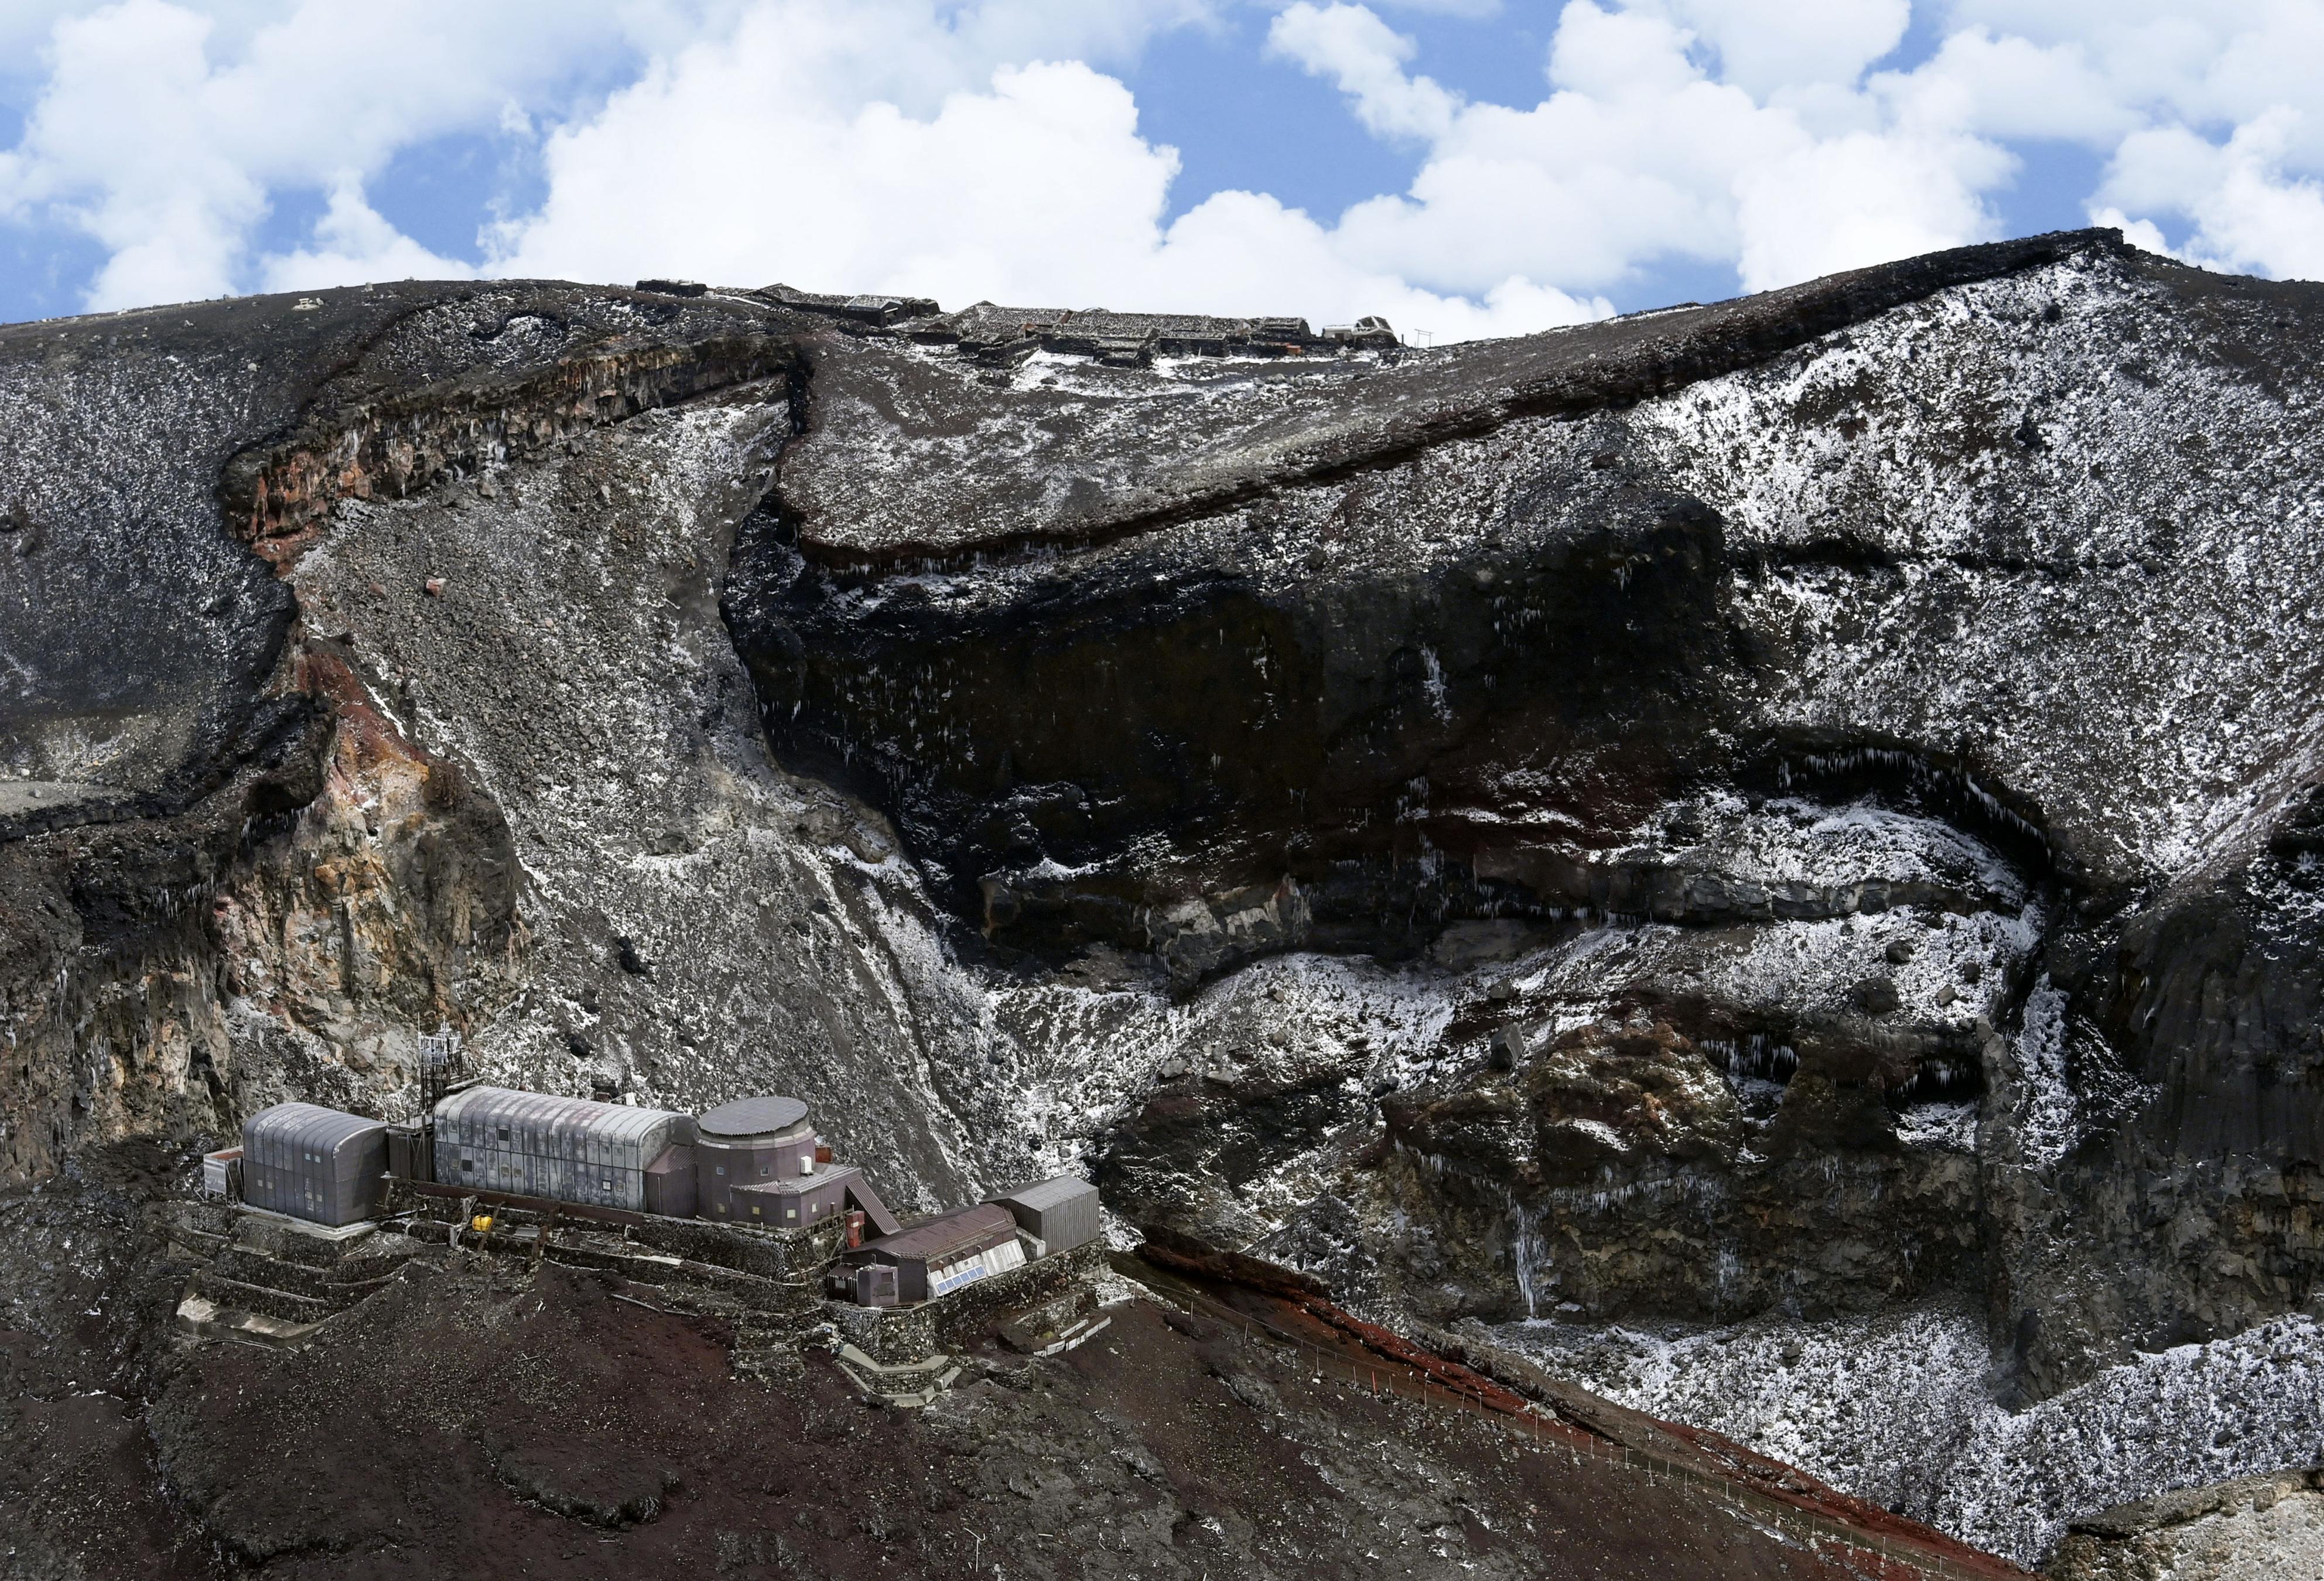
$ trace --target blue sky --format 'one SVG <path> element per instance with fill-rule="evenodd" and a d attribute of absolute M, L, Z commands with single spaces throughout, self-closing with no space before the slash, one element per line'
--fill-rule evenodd
<path fill-rule="evenodd" d="M 1603 313 L 1732 294 L 1932 247 L 2101 221 L 2206 266 L 2307 278 L 2324 273 L 2324 0 L 1545 0 L 1261 4 L 1233 0 L 616 0 L 597 3 L 299 0 L 0 0 L 0 320 L 384 277 L 519 273 L 620 281 L 648 273 L 1062 305 L 1293 311 L 1333 322 L 1372 310 L 1438 338 L 1524 330 Z"/>

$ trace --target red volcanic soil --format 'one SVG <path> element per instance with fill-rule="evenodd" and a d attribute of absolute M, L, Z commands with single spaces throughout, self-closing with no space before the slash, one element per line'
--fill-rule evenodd
<path fill-rule="evenodd" d="M 1125 1261 L 1160 1297 L 1118 1299 L 1102 1330 L 1065 1354 L 1028 1360 L 988 1339 L 971 1346 L 956 1385 L 922 1411 L 867 1405 L 832 1360 L 815 1354 L 770 1385 L 735 1377 L 718 1324 L 663 1311 L 605 1276 L 474 1254 L 416 1263 L 301 1349 L 172 1339 L 170 1319 L 185 1272 L 159 1256 L 143 1181 L 0 1202 L 0 1574 L 14 1577 L 707 1576 L 1286 1577 L 1736 1578 L 1913 1581 L 1929 1567 L 1882 1561 L 1876 1525 L 1909 1548 L 1909 1522 L 1846 1508 L 1790 1469 L 1549 1382 L 1554 1415 L 1524 1409 L 1534 1381 L 1486 1375 L 1488 1358 L 1437 1355 L 1341 1312 L 1310 1283 L 1257 1264 L 1256 1281 Z M 1791 1489 L 1794 1508 L 1736 1492 Z"/>
<path fill-rule="evenodd" d="M 1305 1356 L 1221 1321 L 1136 1299 L 1111 1308 L 1111 1325 L 1076 1350 L 1043 1361 L 982 1353 L 953 1391 L 922 1412 L 866 1407 L 831 1362 L 810 1358 L 794 1380 L 770 1387 L 733 1379 L 715 1327 L 625 1301 L 603 1281 L 551 1265 L 529 1281 L 506 1270 L 413 1273 L 347 1317 L 333 1337 L 298 1354 L 220 1345 L 189 1353 L 150 1414 L 162 1472 L 235 1563 L 289 1576 L 885 1576 L 971 1573 L 1027 1577 L 1440 1575 L 1788 1578 L 1849 1575 L 1717 1505 L 1628 1471 L 1533 1448 L 1478 1416 L 1315 1382 Z"/>

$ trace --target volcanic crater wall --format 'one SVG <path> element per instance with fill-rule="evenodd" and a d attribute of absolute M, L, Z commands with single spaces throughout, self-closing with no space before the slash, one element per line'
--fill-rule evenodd
<path fill-rule="evenodd" d="M 1188 1067 L 1105 1142 L 1116 1207 L 1255 1235 L 1436 1316 L 1821 1314 L 1955 1293 L 1985 1304 L 2019 1390 L 2047 1394 L 2113 1356 L 2235 1329 L 2310 1299 L 2320 1256 L 2310 1217 L 2319 1142 L 2303 800 L 2316 770 L 2315 505 L 2315 290 L 2198 275 L 2089 234 L 1637 321 L 1298 379 L 1278 367 L 963 371 L 908 345 L 835 347 L 812 379 L 808 428 L 741 544 L 727 609 L 780 759 L 880 805 L 994 965 L 1035 974 L 1113 957 L 1153 960 L 1178 994 L 1286 950 L 1412 962 L 1502 963 L 1423 1069 L 1343 1051 L 1333 1079 L 1249 1083 Z M 1286 1216 L 1246 1212 L 1186 1181 L 1222 1158 L 1331 1183 Z M 1137 423 L 1136 466 L 1106 507 L 1078 448 Z M 899 476 L 916 511 L 836 510 L 849 472 Z M 1019 431 L 1012 510 L 991 510 L 994 458 L 964 437 Z M 1299 1089 L 1323 1104 L 1314 1124 L 1284 1124 L 1280 1106 Z"/>
<path fill-rule="evenodd" d="M 519 282 L 383 287 L 15 328 L 0 337 L 0 382 L 21 423 L 1 487 L 27 576 L 53 562 L 109 626 L 32 590 L 10 606 L 20 686 L 0 725 L 29 778 L 5 795 L 10 1045 L 0 1086 L 0 1161 L 14 1182 L 47 1177 L 78 1147 L 147 1134 L 186 1144 L 230 1133 L 244 1113 L 290 1096 L 394 1115 L 416 1102 L 416 1036 L 446 1022 L 466 1034 L 478 1068 L 552 1089 L 707 1104 L 767 1084 L 824 1100 L 905 1202 L 957 1195 L 962 1142 L 927 1120 L 942 1100 L 896 1101 L 924 1057 L 890 938 L 936 961 L 902 876 L 876 817 L 772 767 L 716 606 L 733 530 L 767 487 L 772 455 L 790 432 L 797 340 L 816 326 L 759 303 Z M 175 621 L 199 639 L 152 654 Z M 144 712 L 125 717 L 112 698 L 126 682 Z"/>
<path fill-rule="evenodd" d="M 192 1144 L 284 1096 L 404 1113 L 417 1033 L 447 1022 L 500 1080 L 691 1106 L 770 1086 L 796 1092 L 899 1201 L 934 1207 L 1038 1171 L 1094 1166 L 1113 1212 L 1301 1264 L 1378 1316 L 1430 1323 L 1873 1324 L 1967 1308 L 2010 1402 L 2068 1415 L 2169 1346 L 2246 1334 L 2316 1299 L 2324 1152 L 2319 699 L 2318 289 L 2207 276 L 2083 232 L 1937 255 L 1745 300 L 1439 353 L 1222 330 L 1106 315 L 1099 341 L 1011 310 L 862 311 L 780 291 L 680 296 L 530 282 L 371 288 L 0 329 L 0 1179 L 21 1185 L 122 1135 Z M 2262 1390 L 2219 1404 L 2230 1474 L 2292 1431 Z"/>

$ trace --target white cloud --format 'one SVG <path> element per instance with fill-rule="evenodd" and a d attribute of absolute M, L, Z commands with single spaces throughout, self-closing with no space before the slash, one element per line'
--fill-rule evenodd
<path fill-rule="evenodd" d="M 1647 101 L 1681 92 L 1702 79 L 1703 72 L 1685 53 L 1694 36 L 1682 26 L 1646 9 L 1608 9 L 1591 0 L 1578 0 L 1561 13 L 1547 69 L 1548 80 L 1556 88 L 1597 98 Z"/>
<path fill-rule="evenodd" d="M 1574 289 L 1609 289 L 1666 260 L 1731 260 L 1748 290 L 1997 236 L 1996 200 L 2024 168 L 2011 144 L 2057 139 L 2113 154 L 2090 212 L 2120 217 L 2138 239 L 2160 240 L 2164 219 L 2191 227 L 2186 254 L 2221 267 L 2317 274 L 2324 147 L 2324 6 L 2309 0 L 2227 0 L 2196 10 L 2164 0 L 1961 0 L 1940 13 L 1948 27 L 1937 49 L 1911 69 L 1874 69 L 1899 45 L 1910 17 L 1906 0 L 1573 0 L 1562 11 L 1546 72 L 1550 95 L 1530 108 L 1465 102 L 1406 70 L 1415 51 L 1361 6 L 1296 6 L 1277 23 L 1276 47 L 1342 88 L 1359 121 L 1380 135 L 1427 136 L 1427 159 L 1407 191 L 1356 205 L 1340 226 L 1351 254 L 1423 286 L 1470 291 L 1510 274 Z"/>
<path fill-rule="evenodd" d="M 1911 71 L 1877 73 L 1869 85 L 1892 108 L 1900 124 L 2010 140 L 2052 139 L 2106 147 L 2136 125 L 2139 118 L 2077 40 L 2042 43 L 2019 36 L 1996 34 L 1980 24 L 1948 35 L 1932 57 Z"/>
<path fill-rule="evenodd" d="M 1766 289 L 1840 270 L 1931 252 L 1991 235 L 1996 226 L 1978 196 L 2006 171 L 2009 158 L 1998 149 L 1973 139 L 1887 136 L 1858 133 L 1809 143 L 1786 157 L 1749 168 L 1736 184 L 1742 245 L 1738 268 L 1747 289 Z"/>
<path fill-rule="evenodd" d="M 1789 0 L 1771 5 L 1766 0 L 1666 0 L 1667 13 L 1716 54 L 1721 79 L 1766 101 L 1784 92 L 1821 85 L 1852 86 L 1868 67 L 1894 49 L 1903 37 L 1909 19 L 1909 0 Z"/>
<path fill-rule="evenodd" d="M 922 116 L 862 92 L 846 69 L 859 51 L 884 54 L 880 35 L 864 40 L 865 8 L 840 19 L 811 7 L 768 5 L 749 14 L 732 33 L 676 53 L 590 117 L 554 134 L 545 153 L 549 195 L 540 208 L 496 234 L 493 264 L 502 273 L 608 278 L 669 273 L 716 280 L 920 293 L 954 303 L 982 299 L 1036 305 L 1292 312 L 1340 322 L 1365 313 L 1413 317 L 1444 337 L 1572 322 L 1608 310 L 1506 273 L 1477 284 L 1478 301 L 1448 300 L 1352 256 L 1333 231 L 1263 195 L 1221 192 L 1163 227 L 1176 154 L 1139 136 L 1136 105 L 1125 87 L 1081 63 L 995 64 L 978 41 L 956 34 L 918 60 L 923 85 L 953 84 Z M 894 5 L 878 15 L 901 36 L 928 39 L 919 8 Z"/>
<path fill-rule="evenodd" d="M 1216 192 L 1167 224 L 1179 159 L 1148 135 L 1119 73 L 1161 31 L 1232 16 L 1226 0 L 0 0 L 0 91 L 29 106 L 17 147 L 0 153 L 0 220 L 78 231 L 105 249 L 87 297 L 93 307 L 466 268 L 396 232 L 374 201 L 378 176 L 403 150 L 465 133 L 539 158 L 545 197 L 481 237 L 487 270 L 621 280 L 652 273 L 1028 302 L 1299 312 L 1324 320 L 1378 311 L 1444 338 L 1572 322 L 1668 264 L 1732 267 L 1747 290 L 1998 234 L 1997 205 L 2034 141 L 2073 143 L 2107 161 L 2089 211 L 2198 262 L 2279 274 L 2324 272 L 2324 4 L 2292 0 L 1916 0 L 1941 42 L 1911 67 L 1887 66 L 1906 30 L 1909 0 L 1571 0 L 1560 9 L 1535 101 L 1492 104 L 1455 92 L 1376 5 L 1298 0 L 1276 11 L 1263 49 L 1342 93 L 1355 130 L 1419 155 L 1413 180 L 1334 214 L 1308 215 L 1263 193 Z M 268 256 L 256 242 L 282 202 L 306 193 L 326 199 L 313 227 Z M 1404 9 L 1488 15 L 1495 0 L 1408 0 Z"/>
<path fill-rule="evenodd" d="M 2301 113 L 2277 106 L 2239 127 L 2219 146 L 2181 126 L 2141 131 L 2122 141 L 2101 185 L 2093 211 L 2160 240 L 2161 231 L 2150 219 L 2127 217 L 2164 213 L 2187 217 L 2193 227 L 2179 255 L 2204 266 L 2285 277 L 2324 279 L 2324 182 L 2292 169 L 2292 153 L 2306 141 Z"/>
<path fill-rule="evenodd" d="M 49 88 L 30 122 L 23 144 L 0 171 L 0 199 L 13 208 L 47 201 L 60 206 L 111 254 L 90 292 L 93 303 L 147 301 L 219 293 L 227 288 L 242 233 L 264 215 L 264 184 L 201 136 L 198 102 L 208 75 L 204 54 L 209 23 L 174 7 L 134 0 L 109 13 L 61 22 L 55 28 Z"/>
<path fill-rule="evenodd" d="M 1759 61 L 1794 60 L 1799 90 L 1831 89 L 1809 106 L 1713 79 L 1705 63 L 1741 45 L 1709 50 L 1672 5 L 1618 10 L 1576 0 L 1562 14 L 1545 71 L 1552 94 L 1530 110 L 1472 104 L 1453 110 L 1406 195 L 1372 199 L 1349 211 L 1341 227 L 1353 255 L 1425 286 L 1470 291 L 1513 275 L 1582 289 L 1609 289 L 1664 259 L 1732 260 L 1747 290 L 1987 237 L 1996 227 L 1979 195 L 2009 174 L 2008 156 L 1941 117 L 1908 115 L 1886 96 L 1849 85 L 1866 64 L 1893 47 L 1902 14 L 1887 4 L 1827 5 L 1814 13 L 1839 39 L 1812 42 L 1797 29 L 1757 48 Z M 1316 51 L 1309 69 L 1331 71 L 1360 104 L 1397 103 L 1388 51 L 1378 47 L 1360 73 Z M 1691 11 L 1714 19 L 1732 42 L 1749 33 L 1737 5 L 1700 2 Z"/>
<path fill-rule="evenodd" d="M 268 291 L 305 291 L 358 282 L 466 278 L 476 273 L 470 264 L 437 254 L 401 234 L 367 204 L 359 181 L 348 175 L 334 184 L 325 213 L 313 228 L 313 245 L 265 258 L 262 266 L 262 289 Z"/>
<path fill-rule="evenodd" d="M 1426 77 L 1406 78 L 1402 64 L 1414 54 L 1414 45 L 1360 5 L 1333 4 L 1323 7 L 1300 0 L 1277 15 L 1268 32 L 1268 52 L 1295 61 L 1312 74 L 1332 76 L 1342 92 L 1351 97 L 1360 119 L 1377 134 L 1432 140 L 1446 135 L 1459 109 L 1459 99 Z"/>
<path fill-rule="evenodd" d="M 1407 332 L 1424 332 L 1434 343 L 1524 332 L 1607 316 L 1613 310 L 1602 298 L 1584 299 L 1513 273 L 1464 296 L 1428 291 L 1351 256 L 1342 236 L 1267 196 L 1231 191 L 1212 197 L 1171 227 L 1140 282 L 1121 298 L 1170 310 L 1268 312 L 1290 310 L 1323 322 L 1345 323 L 1366 314 L 1380 315 Z"/>
<path fill-rule="evenodd" d="M 619 45 L 622 16 L 641 23 L 656 14 L 640 6 L 581 23 L 554 0 L 504 0 L 483 8 L 447 0 L 371 0 L 360 6 L 302 0 L 271 6 L 229 5 L 209 12 L 161 0 L 128 0 L 56 21 L 46 46 L 47 74 L 18 147 L 0 161 L 0 215 L 71 226 L 101 243 L 110 254 L 87 297 L 96 309 L 221 294 L 248 283 L 250 238 L 279 191 L 334 187 L 372 176 L 400 149 L 446 133 L 493 125 L 505 105 Z"/>
<path fill-rule="evenodd" d="M 1955 18 L 2077 57 L 2071 85 L 2056 80 L 2020 102 L 2076 106 L 2084 127 L 2065 133 L 2110 153 L 2106 173 L 2089 203 L 2095 222 L 2120 224 L 2140 244 L 2159 243 L 2167 229 L 2186 234 L 2180 255 L 2208 266 L 2315 279 L 2324 271 L 2324 81 L 2315 66 L 2324 56 L 2324 8 L 2310 0 L 2211 0 L 2200 6 L 2138 0 L 1958 0 Z M 1987 111 L 2004 135 L 2012 129 Z"/>

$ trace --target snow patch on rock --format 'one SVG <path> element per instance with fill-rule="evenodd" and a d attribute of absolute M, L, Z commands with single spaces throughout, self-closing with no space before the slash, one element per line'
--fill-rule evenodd
<path fill-rule="evenodd" d="M 2141 1356 L 2024 1411 L 2007 1411 L 1988 1392 L 1989 1359 L 1983 1321 L 1964 1308 L 1935 1307 L 1804 1324 L 1764 1318 L 1728 1326 L 1595 1328 L 1549 1320 L 1503 1325 L 1490 1337 L 1629 1407 L 1721 1432 L 1844 1489 L 2029 1566 L 2040 1563 L 2073 1520 L 2163 1492 L 2324 1461 L 2324 1327 L 2312 1314 L 2293 1314 L 2227 1338 Z"/>

